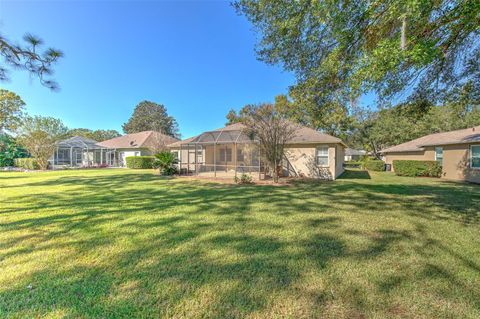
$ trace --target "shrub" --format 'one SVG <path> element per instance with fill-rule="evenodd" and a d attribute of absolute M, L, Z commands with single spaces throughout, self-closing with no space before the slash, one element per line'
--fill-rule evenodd
<path fill-rule="evenodd" d="M 363 165 L 366 170 L 375 171 L 384 171 L 385 169 L 385 164 L 383 161 L 379 160 L 366 160 Z"/>
<path fill-rule="evenodd" d="M 17 167 L 30 170 L 36 170 L 40 169 L 40 165 L 38 163 L 37 159 L 33 158 L 17 158 L 15 159 L 14 160 L 14 166 Z"/>
<path fill-rule="evenodd" d="M 234 182 L 238 184 L 253 184 L 253 179 L 250 175 L 243 173 L 242 173 L 240 177 L 235 176 L 234 178 Z"/>
<path fill-rule="evenodd" d="M 393 168 L 396 174 L 400 176 L 408 176 L 413 177 L 417 176 L 430 177 L 440 177 L 442 172 L 442 168 L 439 162 L 435 161 L 408 160 L 393 160 Z"/>
<path fill-rule="evenodd" d="M 126 164 L 128 168 L 137 169 L 149 169 L 153 168 L 153 164 L 154 158 L 153 156 L 128 156 L 130 157 L 126 157 Z"/>
<path fill-rule="evenodd" d="M 167 175 L 167 176 L 175 174 L 177 171 L 175 165 L 177 162 L 177 160 L 174 154 L 174 153 L 168 151 L 164 151 L 155 155 L 153 163 L 153 167 L 159 169 L 161 175 Z"/>

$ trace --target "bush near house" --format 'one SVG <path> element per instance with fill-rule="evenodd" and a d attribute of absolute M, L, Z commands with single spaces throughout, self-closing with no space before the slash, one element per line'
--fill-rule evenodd
<path fill-rule="evenodd" d="M 385 169 L 385 164 L 383 161 L 379 160 L 368 160 L 364 162 L 363 165 L 366 170 L 373 171 L 384 171 Z"/>
<path fill-rule="evenodd" d="M 14 166 L 17 167 L 30 170 L 39 170 L 40 168 L 36 158 L 18 158 L 14 159 Z"/>
<path fill-rule="evenodd" d="M 393 167 L 396 175 L 403 176 L 407 176 L 414 177 L 418 176 L 429 177 L 440 177 L 442 172 L 442 168 L 439 162 L 435 161 L 406 160 L 393 160 Z"/>
<path fill-rule="evenodd" d="M 149 169 L 153 168 L 153 164 L 154 158 L 153 156 L 129 156 L 131 157 L 126 157 L 126 164 L 128 168 L 137 169 Z"/>

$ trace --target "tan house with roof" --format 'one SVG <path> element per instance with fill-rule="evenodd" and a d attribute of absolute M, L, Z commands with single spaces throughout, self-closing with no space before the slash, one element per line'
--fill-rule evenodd
<path fill-rule="evenodd" d="M 476 127 L 465 129 L 428 135 L 405 143 L 382 150 L 386 164 L 392 164 L 394 160 L 423 160 L 440 161 L 442 164 L 442 177 L 447 179 L 456 180 L 462 180 L 471 182 L 480 183 L 480 125 Z"/>
<path fill-rule="evenodd" d="M 118 137 L 97 143 L 97 145 L 106 148 L 116 150 L 113 154 L 113 162 L 118 163 L 118 166 L 126 166 L 126 157 L 133 156 L 138 156 L 151 155 L 164 148 L 169 144 L 173 143 L 179 140 L 170 136 L 154 131 L 145 131 L 137 133 L 128 134 Z"/>
<path fill-rule="evenodd" d="M 265 171 L 264 164 L 260 161 L 261 156 L 259 152 L 258 143 L 245 135 L 243 124 L 237 123 L 212 131 L 208 131 L 196 136 L 170 144 L 169 148 L 178 155 L 180 173 L 217 177 L 232 177 L 242 173 L 247 173 L 260 178 Z M 345 144 L 337 138 L 306 127 L 299 127 L 295 136 L 286 146 L 286 155 L 282 164 L 284 176 L 292 176 L 329 179 L 334 180 L 344 171 L 343 166 Z"/>

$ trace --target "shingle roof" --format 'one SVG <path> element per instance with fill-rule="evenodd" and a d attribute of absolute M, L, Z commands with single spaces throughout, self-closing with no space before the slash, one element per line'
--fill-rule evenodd
<path fill-rule="evenodd" d="M 480 142 L 480 126 L 474 126 L 476 127 L 446 132 L 444 132 L 427 135 L 408 142 L 404 143 L 382 150 L 381 153 L 403 152 L 416 151 L 423 151 L 425 146 L 447 145 L 454 144 L 463 144 L 475 142 Z"/>
<path fill-rule="evenodd" d="M 158 141 L 163 141 L 167 145 L 179 140 L 177 139 L 155 131 L 144 131 L 142 132 L 134 133 L 125 135 L 97 143 L 101 146 L 109 148 L 145 148 L 152 147 Z"/>
<path fill-rule="evenodd" d="M 178 147 L 190 143 L 212 143 L 218 137 L 222 138 L 221 142 L 227 143 L 228 142 L 235 142 L 235 139 L 240 135 L 239 140 L 246 140 L 241 135 L 245 127 L 242 123 L 236 123 L 211 131 L 205 132 L 199 135 L 168 145 L 170 147 Z M 289 143 L 293 144 L 312 143 L 343 143 L 340 139 L 304 126 L 300 126 L 295 136 Z M 219 132 L 226 132 L 220 136 Z"/>

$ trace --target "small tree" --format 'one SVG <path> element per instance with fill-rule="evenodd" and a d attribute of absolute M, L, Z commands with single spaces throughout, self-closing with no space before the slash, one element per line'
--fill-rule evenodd
<path fill-rule="evenodd" d="M 0 132 L 7 130 L 12 131 L 16 129 L 20 122 L 22 117 L 25 104 L 23 100 L 19 96 L 13 92 L 4 89 L 0 89 Z"/>
<path fill-rule="evenodd" d="M 168 151 L 163 151 L 155 155 L 155 158 L 153 163 L 153 167 L 159 169 L 159 173 L 162 175 L 171 175 L 175 174 L 176 170 L 176 169 L 175 165 L 177 161 L 174 154 Z"/>
<path fill-rule="evenodd" d="M 18 132 L 18 142 L 28 150 L 32 157 L 36 159 L 40 169 L 48 169 L 48 161 L 54 153 L 56 148 L 56 144 L 60 139 L 64 138 L 68 131 L 68 128 L 58 119 L 50 117 L 35 116 L 33 117 L 26 117 Z"/>
<path fill-rule="evenodd" d="M 284 115 L 278 112 L 274 104 L 262 104 L 257 106 L 251 106 L 242 118 L 245 128 L 245 132 L 251 139 L 255 139 L 259 141 L 259 146 L 262 157 L 272 170 L 274 181 L 276 184 L 278 181 L 282 161 L 285 154 L 285 146 L 287 142 L 294 138 L 298 127 L 287 119 Z"/>

